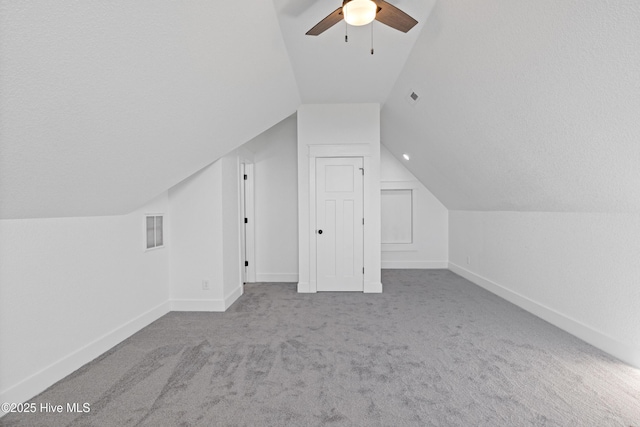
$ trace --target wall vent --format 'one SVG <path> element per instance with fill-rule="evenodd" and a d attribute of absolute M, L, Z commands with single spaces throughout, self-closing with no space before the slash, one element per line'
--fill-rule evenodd
<path fill-rule="evenodd" d="M 145 235 L 146 239 L 145 244 L 145 249 L 148 250 L 156 248 L 164 247 L 163 214 L 146 214 L 145 217 Z"/>

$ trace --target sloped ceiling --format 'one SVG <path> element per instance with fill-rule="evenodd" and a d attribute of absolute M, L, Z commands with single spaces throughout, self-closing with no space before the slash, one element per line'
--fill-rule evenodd
<path fill-rule="evenodd" d="M 128 213 L 211 162 L 292 114 L 301 103 L 381 102 L 382 141 L 398 159 L 406 151 L 413 156 L 407 167 L 450 209 L 548 211 L 640 212 L 640 4 L 633 0 L 610 2 L 484 0 L 392 0 L 421 23 L 406 35 L 376 23 L 374 34 L 376 53 L 370 56 L 370 28 L 349 29 L 350 43 L 344 43 L 344 26 L 339 24 L 316 38 L 303 33 L 338 6 L 339 0 L 245 0 L 238 2 L 185 1 L 31 2 L 0 0 L 0 218 L 106 215 Z M 411 90 L 420 96 L 417 105 L 407 102 Z"/>
<path fill-rule="evenodd" d="M 349 42 L 345 43 L 345 22 L 340 22 L 318 36 L 308 36 L 304 34 L 322 19 L 342 5 L 342 0 L 273 0 L 279 19 L 285 41 L 299 86 L 301 96 L 303 103 L 384 103 L 388 96 L 423 26 L 435 0 L 388 0 L 394 5 L 418 20 L 418 24 L 407 33 L 403 33 L 376 21 L 373 22 L 373 37 L 374 55 L 370 54 L 372 25 L 348 28 Z"/>
<path fill-rule="evenodd" d="M 399 159 L 404 151 L 413 155 L 408 167 L 449 209 L 476 210 L 623 212 L 640 212 L 640 2 L 629 0 L 610 2 L 489 0 L 481 2 L 471 0 L 441 1 L 436 3 L 382 111 L 381 120 L 381 140 Z M 421 96 L 414 106 L 407 100 L 412 90 Z"/>
<path fill-rule="evenodd" d="M 1 0 L 0 5 L 0 218 L 15 218 L 127 214 L 150 199 L 293 113 L 301 101 L 273 4 L 262 0 L 222 1 L 131 0 L 66 2 Z"/>

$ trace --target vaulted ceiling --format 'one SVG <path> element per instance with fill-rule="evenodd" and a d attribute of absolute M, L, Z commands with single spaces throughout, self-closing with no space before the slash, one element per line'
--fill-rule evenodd
<path fill-rule="evenodd" d="M 413 155 L 408 167 L 449 209 L 519 211 L 640 212 L 640 5 L 637 1 L 593 2 L 547 0 L 537 1 L 441 1 L 434 7 L 382 111 L 381 137 L 386 146 L 397 156 L 406 151 Z M 421 96 L 415 106 L 407 102 L 411 90 Z"/>
<path fill-rule="evenodd" d="M 295 112 L 301 100 L 273 4 L 264 0 L 223 1 L 128 0 L 55 2 L 2 0 L 0 7 L 0 131 L 2 142 L 0 164 L 0 218 L 106 215 L 128 213 L 210 163 Z"/>
<path fill-rule="evenodd" d="M 413 156 L 407 167 L 450 209 L 621 212 L 640 212 L 640 5 L 633 0 L 611 2 L 474 0 L 388 0 L 420 21 L 407 35 L 375 22 L 374 29 L 375 56 L 370 55 L 371 28 L 349 28 L 349 43 L 344 42 L 344 25 L 337 25 L 316 38 L 303 33 L 338 6 L 339 0 L 244 0 L 240 2 L 189 1 L 23 2 L 0 0 L 0 218 L 18 218 L 122 214 L 130 211 L 293 113 L 301 103 L 381 103 L 382 141 L 397 158 L 406 151 Z M 420 95 L 417 103 L 408 102 L 411 91 Z"/>
<path fill-rule="evenodd" d="M 373 40 L 374 54 L 370 54 L 372 43 L 372 25 L 348 28 L 348 42 L 345 42 L 346 25 L 343 20 L 318 36 L 308 36 L 304 34 L 317 23 L 336 9 L 342 4 L 342 0 L 273 0 L 278 16 L 283 35 L 295 74 L 303 103 L 347 103 L 370 102 L 381 104 L 385 102 L 413 47 L 436 0 L 391 0 L 390 2 L 417 20 L 418 24 L 407 33 L 400 32 L 377 21 L 373 21 Z"/>

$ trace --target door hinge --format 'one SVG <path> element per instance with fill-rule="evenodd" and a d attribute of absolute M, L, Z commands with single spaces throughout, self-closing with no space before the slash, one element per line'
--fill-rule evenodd
<path fill-rule="evenodd" d="M 244 180 L 245 180 L 249 179 L 248 178 L 247 174 L 244 174 L 244 178 L 243 176 Z"/>
<path fill-rule="evenodd" d="M 244 223 L 247 224 L 248 222 L 248 218 L 245 217 L 244 219 Z"/>
<path fill-rule="evenodd" d="M 364 225 L 365 224 L 364 217 L 362 220 L 362 224 Z"/>
<path fill-rule="evenodd" d="M 249 262 L 247 261 L 245 261 L 245 267 L 249 266 Z"/>
<path fill-rule="evenodd" d="M 362 271 L 363 275 L 364 274 L 365 270 L 363 266 Z"/>
<path fill-rule="evenodd" d="M 362 175 L 364 175 L 364 168 L 359 168 L 361 171 Z"/>

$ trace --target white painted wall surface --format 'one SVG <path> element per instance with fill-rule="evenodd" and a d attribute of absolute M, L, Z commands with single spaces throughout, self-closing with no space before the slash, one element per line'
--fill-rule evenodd
<path fill-rule="evenodd" d="M 155 0 L 151 3 L 123 0 L 105 2 L 27 2 L 2 0 L 0 7 L 0 93 L 2 152 L 0 159 L 0 218 L 107 215 L 127 213 L 234 149 L 294 112 L 300 102 L 296 82 L 272 1 L 244 0 L 240 2 Z"/>
<path fill-rule="evenodd" d="M 169 190 L 171 221 L 170 225 L 172 238 L 170 272 L 170 296 L 172 309 L 178 311 L 224 311 L 243 293 L 240 276 L 239 217 L 238 181 L 239 181 L 238 156 L 234 153 L 220 159 Z M 209 289 L 203 289 L 203 281 L 207 281 Z"/>
<path fill-rule="evenodd" d="M 167 192 L 156 199 L 130 214 L 121 216 L 4 220 L 0 222 L 0 402 L 21 402 L 35 395 L 169 311 L 168 248 L 172 243 L 171 234 L 165 233 L 165 248 L 145 251 L 144 213 L 169 213 Z"/>
<path fill-rule="evenodd" d="M 450 246 L 449 259 L 453 270 L 552 323 L 630 364 L 640 367 L 640 313 L 638 306 L 640 296 L 640 215 L 634 214 L 478 212 L 450 211 Z"/>
<path fill-rule="evenodd" d="M 221 305 L 223 297 L 222 280 L 222 270 L 223 264 L 221 239 L 222 207 L 220 201 L 221 162 L 217 161 L 169 190 L 172 241 L 171 250 L 171 300 L 177 310 L 187 310 L 192 305 L 193 309 L 214 310 Z M 209 281 L 209 290 L 204 290 L 202 284 L 203 280 Z"/>
<path fill-rule="evenodd" d="M 349 147 L 367 147 L 371 157 L 364 157 L 365 171 L 364 179 L 365 249 L 364 259 L 365 269 L 364 292 L 382 292 L 380 277 L 381 262 L 380 249 L 380 104 L 306 104 L 299 107 L 297 116 L 298 122 L 298 187 L 299 273 L 298 292 L 315 292 L 311 283 L 315 280 L 311 263 L 314 242 L 311 236 L 312 226 L 310 204 L 310 193 L 312 189 L 310 182 L 310 161 L 314 148 L 325 149 L 340 157 L 341 147 L 348 151 Z"/>
<path fill-rule="evenodd" d="M 222 232 L 222 283 L 223 299 L 225 303 L 225 310 L 230 304 L 230 299 L 234 300 L 243 293 L 242 270 L 242 262 L 240 240 L 241 236 L 240 225 L 241 216 L 239 199 L 240 193 L 240 158 L 235 152 L 220 159 L 221 165 L 221 190 L 222 220 L 221 224 Z"/>
<path fill-rule="evenodd" d="M 256 251 L 256 281 L 261 282 L 298 282 L 298 240 L 297 127 L 297 116 L 292 115 L 255 138 L 244 146 L 254 152 Z"/>
<path fill-rule="evenodd" d="M 637 0 L 595 1 L 555 1 L 458 0 L 436 2 L 381 113 L 383 143 L 398 157 L 407 150 L 417 159 L 407 167 L 450 209 L 494 211 L 595 212 L 640 212 L 640 169 L 638 160 L 640 156 L 640 87 L 637 76 L 640 69 L 640 4 Z M 414 107 L 407 101 L 412 89 L 421 96 Z"/>
<path fill-rule="evenodd" d="M 402 182 L 413 186 L 413 201 L 415 205 L 415 216 L 413 220 L 413 232 L 414 242 L 411 249 L 406 251 L 398 250 L 402 245 L 394 245 L 394 250 L 385 250 L 385 245 L 382 245 L 382 268 L 448 268 L 448 211 L 440 201 L 406 168 L 402 162 L 395 158 L 385 146 L 381 145 L 381 184 Z"/>

